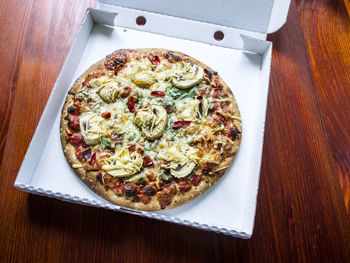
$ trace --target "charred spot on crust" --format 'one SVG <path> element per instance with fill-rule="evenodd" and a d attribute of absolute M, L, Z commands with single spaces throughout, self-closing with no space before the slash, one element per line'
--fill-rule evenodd
<path fill-rule="evenodd" d="M 234 128 L 230 128 L 230 134 L 233 141 L 237 138 L 238 134 L 242 133 L 237 129 L 239 128 L 235 127 Z"/>
<path fill-rule="evenodd" d="M 70 114 L 78 114 L 78 107 L 77 107 L 73 105 L 72 105 L 67 108 L 67 112 Z"/>
<path fill-rule="evenodd" d="M 127 61 L 127 56 L 124 50 L 118 50 L 109 55 L 107 55 L 104 62 L 105 68 L 109 70 L 113 70 L 116 72 L 122 68 Z"/>
<path fill-rule="evenodd" d="M 205 68 L 204 69 L 204 70 L 207 75 L 209 80 L 212 80 L 212 72 L 209 70 Z"/>
<path fill-rule="evenodd" d="M 203 168 L 203 174 L 208 175 L 210 171 L 209 170 L 208 168 Z"/>
<path fill-rule="evenodd" d="M 137 193 L 137 186 L 133 184 L 129 183 L 130 184 L 126 184 L 123 188 L 123 190 L 122 190 L 126 197 L 132 197 L 136 195 Z"/>
<path fill-rule="evenodd" d="M 165 59 L 166 57 L 171 63 L 181 61 L 182 59 L 181 57 L 176 55 L 171 52 L 167 52 L 165 55 Z"/>
<path fill-rule="evenodd" d="M 96 176 L 98 183 L 99 181 L 101 185 L 104 185 L 102 174 L 100 171 L 97 175 L 97 178 Z"/>
<path fill-rule="evenodd" d="M 145 195 L 150 196 L 151 196 L 155 195 L 157 191 L 156 190 L 154 186 L 149 186 L 151 185 L 147 186 L 146 186 L 143 191 Z"/>

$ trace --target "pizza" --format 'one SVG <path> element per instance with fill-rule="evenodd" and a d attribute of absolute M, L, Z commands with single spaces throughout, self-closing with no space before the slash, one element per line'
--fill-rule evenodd
<path fill-rule="evenodd" d="M 62 110 L 60 129 L 61 142 L 65 156 L 74 171 L 85 184 L 103 198 L 117 205 L 140 210 L 152 211 L 177 207 L 197 197 L 216 183 L 225 173 L 233 162 L 239 148 L 242 134 L 242 123 L 237 103 L 230 89 L 215 71 L 192 57 L 179 52 L 162 49 L 121 49 L 110 54 L 93 65 L 79 77 L 69 91 Z"/>

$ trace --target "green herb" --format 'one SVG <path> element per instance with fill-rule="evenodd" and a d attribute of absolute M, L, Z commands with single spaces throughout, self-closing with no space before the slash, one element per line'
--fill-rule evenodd
<path fill-rule="evenodd" d="M 200 86 L 198 85 L 196 86 L 195 86 L 189 90 L 188 95 L 188 96 L 192 98 L 196 97 L 199 91 Z"/>
<path fill-rule="evenodd" d="M 92 101 L 92 98 L 90 93 L 89 95 L 89 91 L 87 87 L 84 88 L 77 93 L 76 98 L 80 98 L 88 102 Z"/>
<path fill-rule="evenodd" d="M 100 141 L 103 148 L 106 149 L 111 147 L 111 141 L 109 139 L 105 137 L 101 137 L 101 140 Z"/>
<path fill-rule="evenodd" d="M 172 118 L 170 117 L 169 116 L 167 124 L 168 128 L 171 128 L 174 122 Z"/>
<path fill-rule="evenodd" d="M 146 185 L 146 181 L 144 177 L 143 177 L 139 179 L 137 183 L 141 186 L 142 186 Z"/>
<path fill-rule="evenodd" d="M 208 104 L 208 110 L 211 111 L 214 107 L 214 103 L 210 102 Z"/>
<path fill-rule="evenodd" d="M 192 98 L 196 97 L 200 89 L 204 88 L 203 85 L 197 85 L 189 89 L 185 89 L 183 90 L 179 89 L 174 86 L 173 86 L 168 90 L 168 94 L 173 98 L 177 100 L 180 100 L 184 98 Z"/>
<path fill-rule="evenodd" d="M 172 87 L 168 89 L 168 92 L 170 96 L 176 99 L 181 96 L 181 95 L 186 94 L 186 90 L 181 90 L 177 88 L 174 86 L 172 86 Z"/>
<path fill-rule="evenodd" d="M 162 179 L 166 181 L 170 180 L 172 177 L 173 176 L 169 173 L 167 173 L 163 170 L 160 176 L 161 176 Z"/>
<path fill-rule="evenodd" d="M 132 175 L 131 177 L 123 178 L 123 182 L 126 183 L 136 183 L 140 185 L 144 185 L 146 184 L 146 180 L 143 170 L 142 172 L 136 175 Z"/>

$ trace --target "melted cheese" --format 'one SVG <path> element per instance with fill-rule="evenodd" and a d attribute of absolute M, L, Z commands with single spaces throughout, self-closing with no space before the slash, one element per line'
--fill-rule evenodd
<path fill-rule="evenodd" d="M 198 155 L 198 151 L 194 148 L 189 146 L 188 144 L 181 140 L 177 140 L 176 142 L 166 142 L 164 139 L 163 141 L 159 143 L 159 151 L 158 158 L 161 159 L 171 162 L 176 163 L 184 164 L 188 162 L 189 160 L 197 163 L 199 159 Z"/>
<path fill-rule="evenodd" d="M 146 155 L 148 155 L 155 161 L 158 159 L 166 160 L 173 165 L 193 162 L 197 164 L 202 160 L 216 161 L 218 157 L 218 150 L 209 151 L 205 151 L 190 146 L 191 141 L 198 139 L 214 142 L 216 137 L 212 128 L 206 125 L 207 113 L 207 106 L 203 111 L 200 100 L 182 96 L 175 100 L 168 91 L 173 86 L 171 78 L 177 74 L 177 68 L 175 63 L 171 63 L 166 60 L 162 60 L 160 64 L 154 67 L 148 58 L 141 58 L 138 61 L 136 57 L 130 56 L 127 64 L 119 71 L 117 76 L 103 76 L 90 80 L 89 84 L 90 88 L 86 90 L 95 103 L 93 110 L 97 113 L 94 117 L 94 124 L 88 131 L 103 136 L 109 136 L 113 134 L 122 135 L 124 139 L 122 143 L 114 145 L 116 153 L 111 156 L 99 156 L 103 162 L 102 168 L 113 176 L 121 177 L 134 175 L 140 172 L 143 163 L 141 155 L 136 152 L 129 154 L 128 147 L 131 142 L 143 141 Z M 138 97 L 137 108 L 153 105 L 165 105 L 169 104 L 176 109 L 174 112 L 168 114 L 168 123 L 165 131 L 161 138 L 151 141 L 144 138 L 141 134 L 141 129 L 137 127 L 134 123 L 135 114 L 130 112 L 126 104 L 128 98 L 121 98 L 120 95 L 124 87 L 131 87 L 132 91 L 130 96 L 134 96 Z M 149 87 L 137 86 L 133 81 L 134 75 L 142 72 L 152 75 L 156 82 Z M 178 120 L 188 120 L 198 124 L 197 130 L 191 133 L 186 133 L 186 128 L 174 131 L 171 127 L 173 122 Z M 119 89 L 118 96 L 108 103 L 100 98 L 99 91 L 106 86 L 112 89 Z M 151 91 L 162 91 L 166 93 L 166 96 L 161 98 L 155 96 L 151 96 Z M 99 116 L 104 112 L 109 112 L 111 117 L 106 119 Z M 219 127 L 217 131 L 221 131 L 223 127 Z M 206 87 L 198 87 L 201 89 Z M 204 114 L 200 114 L 201 110 Z"/>
<path fill-rule="evenodd" d="M 186 120 L 190 120 L 192 121 L 196 119 L 200 101 L 196 99 L 192 99 L 188 98 L 187 99 L 181 100 L 176 102 L 176 106 L 177 118 L 180 119 Z"/>
<path fill-rule="evenodd" d="M 108 158 L 107 157 L 104 164 L 102 167 L 103 170 L 107 171 L 110 175 L 119 177 L 123 177 L 132 175 L 139 172 L 141 169 L 143 162 L 142 157 L 139 153 L 135 152 L 134 152 L 130 154 L 128 149 L 129 148 L 125 147 L 121 149 L 122 150 L 116 152 L 115 154 Z"/>

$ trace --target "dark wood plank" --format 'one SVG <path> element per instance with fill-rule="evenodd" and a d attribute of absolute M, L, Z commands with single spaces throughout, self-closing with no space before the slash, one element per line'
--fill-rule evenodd
<path fill-rule="evenodd" d="M 349 262 L 350 246 L 349 200 L 350 150 L 349 122 L 350 111 L 350 23 L 345 3 L 349 4 L 347 0 L 292 1 L 287 23 L 283 28 L 269 37 L 274 44 L 262 166 L 255 228 L 252 240 L 242 240 L 181 226 L 95 208 L 66 203 L 58 200 L 23 193 L 12 187 L 20 165 L 73 38 L 87 7 L 97 5 L 94 1 L 74 0 L 56 1 L 0 1 L 0 63 L 2 70 L 0 77 L 1 85 L 0 108 L 0 163 L 2 158 L 0 184 L 0 262 L 102 262 L 106 261 L 121 262 L 343 262 Z"/>

